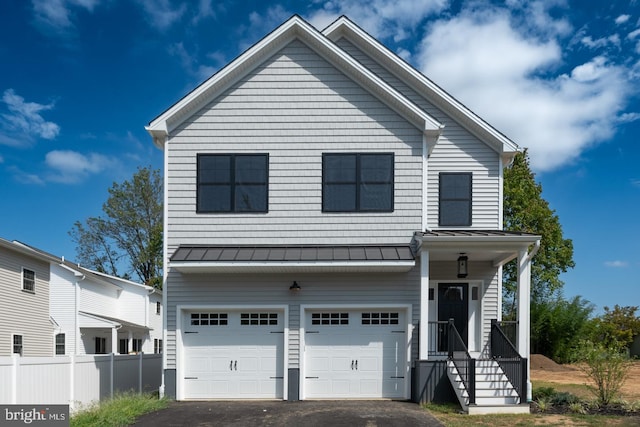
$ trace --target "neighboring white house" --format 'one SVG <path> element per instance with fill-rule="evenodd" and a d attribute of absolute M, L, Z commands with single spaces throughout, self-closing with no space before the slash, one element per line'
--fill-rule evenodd
<path fill-rule="evenodd" d="M 57 354 L 103 354 L 107 353 L 126 354 L 137 352 L 151 353 L 160 352 L 162 344 L 162 324 L 161 293 L 154 288 L 87 269 L 66 261 L 51 265 L 51 315 L 57 325 L 56 332 Z"/>
<path fill-rule="evenodd" d="M 2 356 L 8 354 L 10 336 L 20 336 L 24 350 L 22 354 L 26 356 L 72 355 L 97 354 L 158 353 L 162 352 L 162 293 L 154 288 L 127 280 L 90 270 L 17 241 L 0 240 L 0 267 L 0 284 L 7 289 L 3 292 L 0 331 L 0 346 L 7 340 Z M 25 268 L 35 284 L 25 290 Z M 35 342 L 39 343 L 36 350 Z"/>
<path fill-rule="evenodd" d="M 421 401 L 444 399 L 449 393 L 468 411 L 524 411 L 532 388 L 528 377 L 530 264 L 541 237 L 502 230 L 502 174 L 520 148 L 344 16 L 321 32 L 295 15 L 149 123 L 147 129 L 165 156 L 165 249 L 164 290 L 166 314 L 163 391 L 178 400 L 229 398 L 311 399 L 388 398 Z M 501 308 L 502 266 L 513 258 L 519 260 L 517 342 L 509 343 L 500 328 Z"/>

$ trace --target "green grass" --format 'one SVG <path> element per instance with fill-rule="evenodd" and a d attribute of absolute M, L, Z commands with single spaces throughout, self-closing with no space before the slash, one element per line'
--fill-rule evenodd
<path fill-rule="evenodd" d="M 158 399 L 157 395 L 143 395 L 131 393 L 127 393 L 116 396 L 112 399 L 106 400 L 82 410 L 71 417 L 70 424 L 71 427 L 112 427 L 127 426 L 133 423 L 137 417 L 144 414 L 166 408 L 169 402 L 167 399 Z"/>
<path fill-rule="evenodd" d="M 427 404 L 423 406 L 436 418 L 447 427 L 522 427 L 545 426 L 555 426 L 559 427 L 570 426 L 599 427 L 605 425 L 625 427 L 638 426 L 638 417 L 569 414 L 561 415 L 533 414 L 505 414 L 483 415 L 469 415 L 460 413 L 460 407 L 456 404 Z"/>

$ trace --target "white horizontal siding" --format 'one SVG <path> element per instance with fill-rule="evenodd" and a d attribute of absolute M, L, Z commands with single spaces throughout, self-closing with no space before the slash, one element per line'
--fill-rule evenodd
<path fill-rule="evenodd" d="M 168 369 L 175 368 L 176 349 L 175 334 L 177 305 L 232 305 L 285 304 L 289 306 L 289 368 L 297 368 L 299 361 L 299 350 L 300 305 L 311 304 L 355 304 L 412 304 L 413 317 L 412 322 L 416 327 L 419 323 L 419 267 L 407 273 L 346 274 L 231 275 L 195 274 L 182 274 L 170 273 L 169 278 L 171 285 L 167 290 L 169 305 L 167 309 L 168 336 L 166 349 Z M 294 280 L 298 282 L 302 289 L 296 293 L 290 292 L 289 287 Z M 414 357 L 417 357 L 417 334 L 413 335 Z"/>
<path fill-rule="evenodd" d="M 427 208 L 427 229 L 438 229 L 438 177 L 440 172 L 473 172 L 473 184 L 472 223 L 470 229 L 501 229 L 500 214 L 502 207 L 500 199 L 500 177 L 501 173 L 498 153 L 473 135 L 454 120 L 432 104 L 415 90 L 404 83 L 344 38 L 337 43 L 343 49 L 381 78 L 419 106 L 440 122 L 445 125 L 444 131 L 428 161 Z"/>
<path fill-rule="evenodd" d="M 49 304 L 49 282 L 50 278 L 49 263 L 30 257 L 3 247 L 0 252 L 0 356 L 9 356 L 12 352 L 12 334 L 23 335 L 23 356 L 51 356 L 53 352 L 53 326 L 50 321 Z M 34 271 L 36 276 L 35 293 L 22 291 L 22 272 L 23 268 Z"/>
<path fill-rule="evenodd" d="M 76 348 L 76 331 L 75 282 L 82 278 L 77 278 L 69 271 L 55 264 L 51 264 L 51 315 L 60 328 L 59 333 L 65 333 L 65 354 L 69 355 L 74 353 Z"/>
<path fill-rule="evenodd" d="M 173 131 L 167 144 L 168 244 L 172 248 L 180 244 L 271 244 L 275 242 L 284 244 L 409 243 L 414 231 L 421 229 L 422 205 L 422 133 L 377 99 L 341 73 L 297 40 L 287 46 Z M 196 214 L 196 157 L 198 153 L 269 153 L 269 212 L 265 214 Z M 389 213 L 322 214 L 322 154 L 328 152 L 391 152 L 395 156 L 394 211 Z"/>

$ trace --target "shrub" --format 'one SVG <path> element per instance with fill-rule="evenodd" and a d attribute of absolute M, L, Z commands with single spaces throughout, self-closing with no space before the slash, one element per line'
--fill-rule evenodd
<path fill-rule="evenodd" d="M 557 394 L 557 391 L 552 387 L 537 387 L 532 390 L 532 400 L 536 401 L 542 398 L 551 398 Z"/>
<path fill-rule="evenodd" d="M 553 405 L 551 399 L 548 397 L 542 397 L 535 401 L 536 404 L 540 412 L 545 412 L 549 410 Z"/>
<path fill-rule="evenodd" d="M 597 399 L 599 404 L 604 405 L 608 405 L 617 397 L 631 367 L 631 362 L 628 356 L 622 352 L 619 346 L 610 346 L 606 347 L 602 344 L 595 344 L 589 341 L 583 341 L 578 356 L 581 362 L 579 366 L 593 382 L 595 385 L 586 384 L 587 386 Z"/>
<path fill-rule="evenodd" d="M 585 415 L 587 412 L 582 403 L 580 402 L 574 402 L 569 405 L 569 410 L 573 413 Z"/>

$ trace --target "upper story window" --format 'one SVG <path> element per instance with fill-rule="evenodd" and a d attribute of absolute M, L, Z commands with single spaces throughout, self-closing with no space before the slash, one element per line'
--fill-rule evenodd
<path fill-rule="evenodd" d="M 323 193 L 322 208 L 323 212 L 392 212 L 394 205 L 393 195 L 394 189 L 394 157 L 393 153 L 373 154 L 323 154 L 323 168 L 322 189 Z"/>
<path fill-rule="evenodd" d="M 444 172 L 439 174 L 439 226 L 470 226 L 472 223 L 472 173 L 446 173 Z"/>
<path fill-rule="evenodd" d="M 156 314 L 161 314 L 161 304 L 160 302 L 156 302 Z"/>
<path fill-rule="evenodd" d="M 22 289 L 25 291 L 31 292 L 35 292 L 35 272 L 32 270 L 28 270 L 30 269 L 23 268 L 22 273 Z"/>
<path fill-rule="evenodd" d="M 268 212 L 268 154 L 226 154 L 222 155 L 214 154 L 200 154 L 197 158 L 197 213 L 229 213 L 252 212 Z"/>

